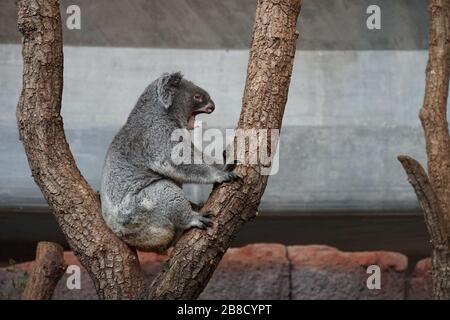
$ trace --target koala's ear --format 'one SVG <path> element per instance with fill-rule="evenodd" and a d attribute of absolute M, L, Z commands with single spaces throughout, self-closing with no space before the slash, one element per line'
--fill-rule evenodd
<path fill-rule="evenodd" d="M 157 90 L 160 101 L 164 104 L 166 108 L 169 108 L 172 102 L 174 93 L 176 88 L 180 85 L 183 76 L 180 72 L 176 72 L 171 74 L 167 73 L 163 74 L 158 80 L 157 85 Z"/>
<path fill-rule="evenodd" d="M 171 74 L 170 73 L 168 83 L 173 87 L 178 87 L 180 84 L 183 77 L 184 76 L 180 73 L 182 72 L 176 72 Z"/>

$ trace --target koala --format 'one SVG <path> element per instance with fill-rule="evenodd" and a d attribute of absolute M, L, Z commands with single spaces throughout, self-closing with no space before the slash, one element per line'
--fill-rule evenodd
<path fill-rule="evenodd" d="M 196 115 L 203 113 L 211 114 L 216 106 L 207 92 L 184 78 L 180 72 L 169 74 L 164 74 L 150 84 L 141 95 L 126 122 L 114 138 L 107 152 L 103 167 L 100 193 L 102 208 L 102 214 L 107 225 L 118 237 L 131 246 L 143 251 L 163 252 L 174 243 L 185 230 L 195 227 L 204 229 L 211 225 L 211 215 L 196 212 L 182 190 L 182 183 L 215 184 L 240 179 L 240 176 L 233 172 L 227 171 L 223 165 L 215 164 L 177 164 L 171 159 L 172 150 L 177 141 L 172 141 L 171 136 L 175 129 L 193 129 Z M 200 152 L 193 147 L 194 152 Z"/>

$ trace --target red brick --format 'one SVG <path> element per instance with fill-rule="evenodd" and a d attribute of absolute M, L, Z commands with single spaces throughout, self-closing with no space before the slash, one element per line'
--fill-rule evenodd
<path fill-rule="evenodd" d="M 201 294 L 200 299 L 234 299 L 238 300 L 253 299 L 289 299 L 289 263 L 287 259 L 286 246 L 278 244 L 254 244 L 239 248 L 232 248 L 227 251 L 203 293 Z"/>
<path fill-rule="evenodd" d="M 415 267 L 408 280 L 408 287 L 407 296 L 408 300 L 427 300 L 431 299 L 432 295 L 432 287 L 430 271 L 431 267 L 431 259 L 429 258 L 418 261 Z"/>
<path fill-rule="evenodd" d="M 314 300 L 343 299 L 355 300 L 362 299 L 405 299 L 405 272 L 407 268 L 407 257 L 399 253 L 381 251 L 371 252 L 343 252 L 329 246 L 310 245 L 312 246 L 288 246 L 288 256 L 291 262 L 292 299 L 310 299 Z M 378 265 L 381 270 L 381 289 L 368 290 L 366 283 L 367 279 L 370 275 L 366 273 L 369 265 Z"/>

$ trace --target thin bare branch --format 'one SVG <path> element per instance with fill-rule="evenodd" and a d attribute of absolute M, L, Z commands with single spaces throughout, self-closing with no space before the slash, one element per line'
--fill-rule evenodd
<path fill-rule="evenodd" d="M 406 172 L 409 181 L 413 187 L 419 202 L 423 210 L 426 224 L 432 240 L 433 247 L 443 247 L 447 248 L 446 224 L 444 214 L 426 173 L 424 169 L 419 162 L 409 156 L 401 155 L 398 159 Z"/>

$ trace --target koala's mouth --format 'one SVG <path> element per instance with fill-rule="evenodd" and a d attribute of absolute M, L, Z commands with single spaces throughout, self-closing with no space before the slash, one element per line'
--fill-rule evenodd
<path fill-rule="evenodd" d="M 188 120 L 187 128 L 190 129 L 194 129 L 195 123 L 195 118 L 198 114 L 202 114 L 204 113 L 209 114 L 213 112 L 215 108 L 214 109 L 214 105 L 210 104 L 207 104 L 207 105 L 198 109 L 193 112 L 192 113 Z"/>

